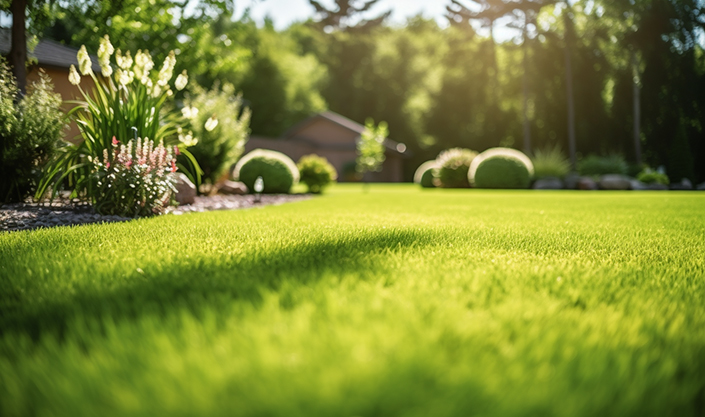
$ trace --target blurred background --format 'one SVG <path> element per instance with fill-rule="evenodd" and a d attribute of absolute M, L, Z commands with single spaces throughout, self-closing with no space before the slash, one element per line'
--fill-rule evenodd
<path fill-rule="evenodd" d="M 115 47 L 123 50 L 149 50 L 159 64 L 172 49 L 177 53 L 176 74 L 187 68 L 190 78 L 189 89 L 198 85 L 207 89 L 230 82 L 252 112 L 251 136 L 260 140 L 285 140 L 294 127 L 316 115 L 324 114 L 344 125 L 348 120 L 362 126 L 367 118 L 388 122 L 390 139 L 403 146 L 402 179 L 410 182 L 417 167 L 446 148 L 461 147 L 480 151 L 497 146 L 513 147 L 532 155 L 538 150 L 559 148 L 573 162 L 589 155 L 621 155 L 639 172 L 642 166 L 663 167 L 672 179 L 688 178 L 695 183 L 705 182 L 705 0 L 371 0 L 262 0 L 256 1 L 182 0 L 0 0 L 3 54 L 11 57 L 14 10 L 24 10 L 30 60 L 36 47 L 44 40 L 75 49 L 85 44 L 89 51 L 97 51 L 100 37 L 107 33 Z"/>

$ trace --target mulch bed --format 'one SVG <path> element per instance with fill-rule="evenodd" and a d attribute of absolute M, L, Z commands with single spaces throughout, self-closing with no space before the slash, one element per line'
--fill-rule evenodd
<path fill-rule="evenodd" d="M 97 214 L 90 205 L 74 201 L 58 199 L 50 203 L 39 204 L 30 202 L 4 205 L 0 207 L 0 232 L 5 231 L 30 230 L 50 227 L 102 223 L 120 222 L 132 220 L 132 218 L 117 216 L 108 216 Z M 231 210 L 276 205 L 309 199 L 311 195 L 282 195 L 262 195 L 261 202 L 256 203 L 254 195 L 230 195 L 198 196 L 194 204 L 175 207 L 170 207 L 167 211 L 167 215 L 175 215 L 216 210 Z"/>

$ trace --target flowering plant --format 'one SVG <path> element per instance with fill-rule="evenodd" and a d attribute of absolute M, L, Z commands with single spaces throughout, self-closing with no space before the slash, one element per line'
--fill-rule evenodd
<path fill-rule="evenodd" d="M 95 184 L 92 194 L 96 211 L 103 214 L 135 217 L 161 213 L 170 201 L 172 193 L 176 191 L 175 185 L 176 157 L 179 152 L 178 147 L 166 147 L 160 142 L 156 147 L 153 140 L 131 140 L 126 144 L 120 144 L 117 139 L 112 138 L 112 153 L 108 149 L 104 150 L 102 159 L 94 160 L 93 165 Z"/>
<path fill-rule="evenodd" d="M 185 149 L 198 141 L 191 132 L 185 132 L 181 126 L 187 126 L 188 122 L 181 113 L 168 106 L 168 100 L 174 95 L 170 85 L 176 60 L 173 50 L 166 58 L 161 68 L 157 72 L 149 52 L 138 51 L 133 58 L 129 51 L 123 54 L 119 49 L 114 50 L 107 35 L 101 39 L 98 55 L 101 72 L 99 77 L 92 71 L 93 63 L 84 46 L 78 52 L 78 70 L 71 65 L 69 77 L 70 82 L 78 87 L 83 99 L 70 102 L 76 105 L 69 113 L 76 121 L 83 140 L 79 143 L 66 143 L 57 156 L 49 165 L 38 188 L 36 197 L 40 199 L 51 185 L 55 193 L 59 184 L 66 182 L 72 190 L 72 197 L 86 197 L 96 200 L 90 193 L 99 189 L 92 185 L 94 161 L 103 157 L 105 151 L 114 152 L 112 138 L 125 145 L 137 137 L 143 138 L 144 142 L 150 141 L 171 149 L 177 147 L 182 155 L 180 168 L 196 184 L 200 183 L 201 170 L 192 154 Z M 178 90 L 184 89 L 188 82 L 188 76 L 185 70 L 174 79 L 174 87 Z M 89 95 L 82 86 L 82 76 L 90 78 L 95 86 Z"/>

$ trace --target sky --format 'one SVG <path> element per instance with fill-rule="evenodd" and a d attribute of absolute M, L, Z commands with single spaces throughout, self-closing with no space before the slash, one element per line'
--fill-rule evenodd
<path fill-rule="evenodd" d="M 266 16 L 271 17 L 277 29 L 285 28 L 295 21 L 305 20 L 313 15 L 315 11 L 307 0 L 241 0 L 236 2 L 236 15 L 241 15 L 245 8 L 250 7 L 251 17 L 257 22 L 262 22 Z M 437 19 L 440 23 L 445 25 L 444 13 L 445 7 L 449 2 L 444 0 L 380 0 L 366 17 L 374 17 L 391 9 L 393 13 L 391 19 L 392 23 L 403 23 L 407 17 L 422 13 L 425 17 Z M 323 5 L 331 7 L 335 4 L 333 0 L 319 0 Z"/>

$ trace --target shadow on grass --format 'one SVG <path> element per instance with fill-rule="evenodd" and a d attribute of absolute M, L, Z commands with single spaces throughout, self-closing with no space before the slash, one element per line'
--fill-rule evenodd
<path fill-rule="evenodd" d="M 24 334 L 36 341 L 45 335 L 52 334 L 61 340 L 74 319 L 98 323 L 104 318 L 116 321 L 136 319 L 145 314 L 165 316 L 184 309 L 197 316 L 205 308 L 231 311 L 234 302 L 256 307 L 262 302 L 262 291 L 278 291 L 285 281 L 288 288 L 313 284 L 325 276 L 341 277 L 352 276 L 363 280 L 384 272 L 375 254 L 429 245 L 440 237 L 426 231 L 383 230 L 363 235 L 352 235 L 328 241 L 301 244 L 270 252 L 255 252 L 237 262 L 225 262 L 219 257 L 198 257 L 187 260 L 181 259 L 163 270 L 153 271 L 146 267 L 144 272 L 136 271 L 118 288 L 86 286 L 67 299 L 40 304 L 23 303 L 20 290 L 12 285 L 11 278 L 2 286 L 11 290 L 0 297 L 0 336 L 10 333 Z M 293 307 L 294 301 L 284 296 L 284 308 Z"/>

